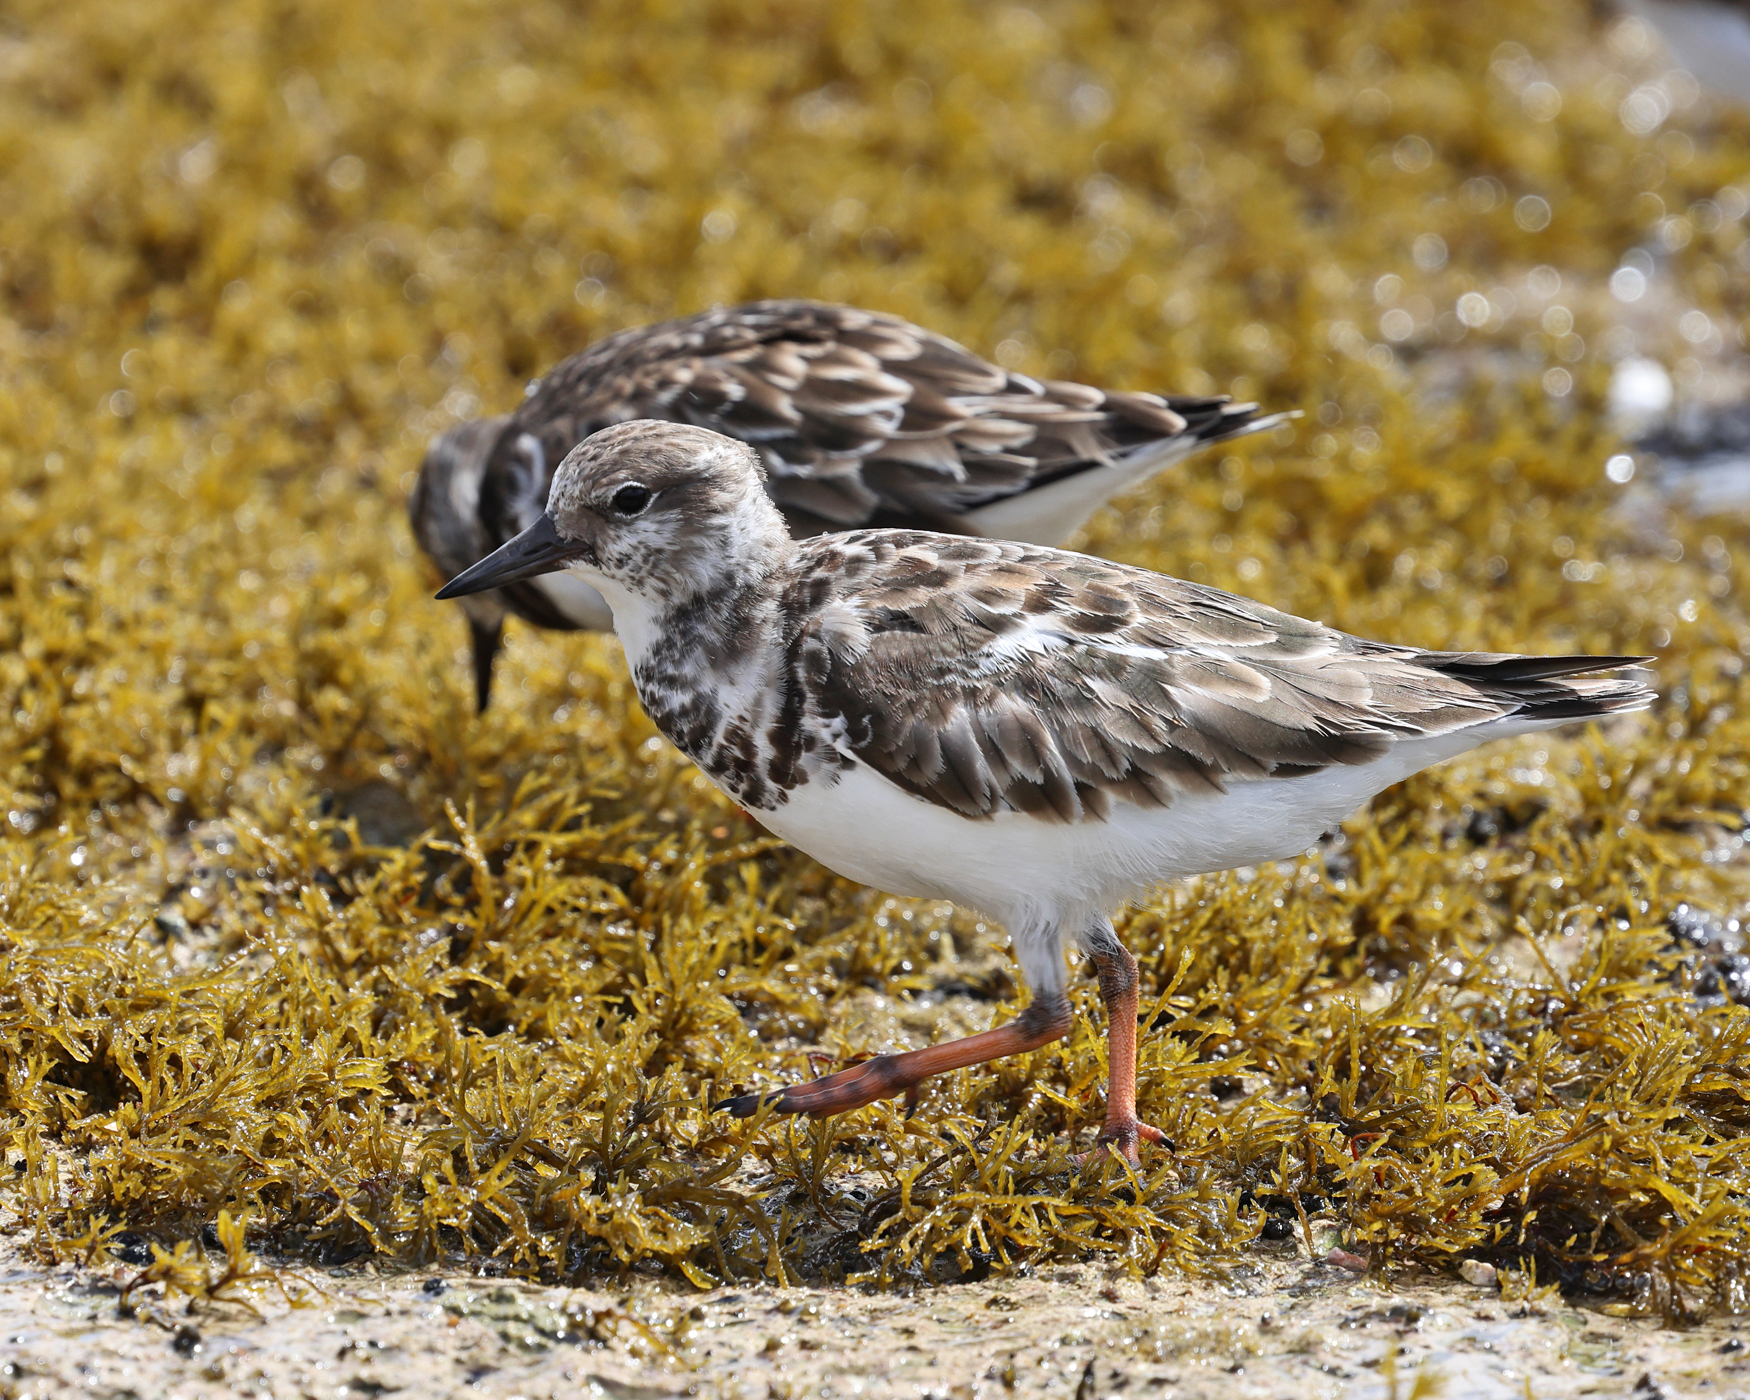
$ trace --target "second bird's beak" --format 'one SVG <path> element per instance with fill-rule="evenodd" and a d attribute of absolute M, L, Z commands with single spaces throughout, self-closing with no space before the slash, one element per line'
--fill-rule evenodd
<path fill-rule="evenodd" d="M 435 595 L 439 599 L 450 599 L 476 593 L 561 569 L 567 562 L 582 557 L 585 551 L 580 545 L 562 540 L 551 517 L 544 513 L 536 522 L 492 553 L 455 577 Z"/>

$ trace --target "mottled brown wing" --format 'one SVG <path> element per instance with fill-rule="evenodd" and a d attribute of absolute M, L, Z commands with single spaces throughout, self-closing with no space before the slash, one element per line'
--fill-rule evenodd
<path fill-rule="evenodd" d="M 645 416 L 687 422 L 747 440 L 762 453 L 779 504 L 811 514 L 830 527 L 864 524 L 885 507 L 949 523 L 964 510 L 1111 460 L 1136 446 L 1185 434 L 1207 438 L 1240 428 L 1252 415 L 1219 399 L 1167 399 L 1145 394 L 1108 393 L 1079 384 L 1039 381 L 1003 370 L 957 344 L 888 314 L 807 301 L 767 301 L 612 335 L 554 369 L 516 411 L 498 451 L 512 454 L 524 432 L 540 439 L 549 472 L 576 442 L 607 424 Z"/>
<path fill-rule="evenodd" d="M 808 544 L 817 593 L 823 576 L 837 580 L 831 599 L 816 598 L 795 633 L 795 664 L 818 696 L 818 715 L 844 751 L 917 795 L 973 818 L 1013 809 L 1067 822 L 1103 817 L 1114 799 L 1161 807 L 1183 792 L 1377 758 L 1398 736 L 1449 729 L 1503 714 L 1501 701 L 1418 663 L 1421 653 L 1367 643 L 1229 594 L 1085 557 L 1020 545 L 871 530 Z"/>

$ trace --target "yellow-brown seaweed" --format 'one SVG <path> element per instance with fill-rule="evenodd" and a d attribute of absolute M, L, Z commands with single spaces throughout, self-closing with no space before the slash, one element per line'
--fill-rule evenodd
<path fill-rule="evenodd" d="M 551 1279 L 648 1269 L 692 1281 L 947 1278 L 1090 1255 L 1139 1271 L 1229 1267 L 1275 1219 L 1387 1269 L 1479 1259 L 1675 1319 L 1745 1305 L 1750 1256 L 1750 1013 L 1669 929 L 1679 906 L 1741 910 L 1749 749 L 1744 517 L 1692 519 L 1605 475 L 1608 364 L 1631 349 L 1672 363 L 1687 394 L 1730 372 L 1746 331 L 1750 120 L 1668 79 L 1645 33 L 1579 2 L 1214 4 L 472 3 L 423 14 L 359 3 L 91 3 L 15 6 L 0 28 L 0 1106 L 5 1191 L 46 1255 L 87 1258 L 140 1234 L 160 1281 L 202 1297 L 251 1269 L 244 1248 L 323 1262 L 470 1263 Z M 474 720 L 460 618 L 433 601 L 401 511 L 424 442 L 458 419 L 511 406 L 524 380 L 604 332 L 709 305 L 776 294 L 850 300 L 906 314 L 1028 371 L 1124 387 L 1230 393 L 1308 414 L 1270 440 L 1206 454 L 1096 520 L 1086 546 L 1392 641 L 1437 646 L 1657 653 L 1665 703 L 1613 728 L 1498 744 L 1386 793 L 1322 856 L 1171 890 L 1120 925 L 1145 975 L 1141 1113 L 1174 1141 L 1136 1179 L 1070 1163 L 1102 1116 L 1092 983 L 1061 1046 L 932 1085 L 915 1117 L 890 1104 L 826 1123 L 730 1122 L 705 1110 L 722 1089 L 805 1076 L 816 1059 L 879 1049 L 880 1008 L 952 997 L 973 1017 L 1011 1014 L 1014 981 L 979 953 L 975 916 L 862 892 L 763 836 L 674 755 L 639 712 L 612 640 L 513 632 L 494 710 Z M 1648 245 L 1664 270 L 1631 322 L 1603 286 L 1624 251 Z M 1670 114 L 1653 128 L 1625 103 L 1658 83 Z M 218 1221 L 221 1264 L 176 1249 Z"/>

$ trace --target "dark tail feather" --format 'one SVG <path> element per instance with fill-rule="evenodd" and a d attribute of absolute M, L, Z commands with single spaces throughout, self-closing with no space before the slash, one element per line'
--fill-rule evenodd
<path fill-rule="evenodd" d="M 1533 656 L 1505 653 L 1464 652 L 1460 653 L 1425 653 L 1425 662 L 1435 670 L 1482 685 L 1549 679 L 1640 667 L 1654 658 L 1646 656 Z"/>
<path fill-rule="evenodd" d="M 1597 689 L 1561 691 L 1526 696 L 1518 712 L 1522 717 L 1548 720 L 1579 720 L 1646 709 L 1656 698 L 1656 692 L 1649 686 L 1625 679 L 1595 682 Z"/>
<path fill-rule="evenodd" d="M 1645 709 L 1656 699 L 1650 673 L 1640 666 L 1653 658 L 1642 656 L 1529 656 L 1488 653 L 1427 653 L 1423 660 L 1431 669 L 1464 681 L 1492 698 L 1512 707 L 1512 717 L 1552 721 L 1577 720 Z M 1613 671 L 1627 672 L 1619 677 L 1598 674 Z"/>
<path fill-rule="evenodd" d="M 1213 443 L 1270 429 L 1282 423 L 1303 416 L 1299 410 L 1287 410 L 1260 416 L 1257 403 L 1235 404 L 1222 398 L 1195 399 L 1167 396 L 1168 405 L 1187 422 L 1187 434 L 1201 442 Z"/>

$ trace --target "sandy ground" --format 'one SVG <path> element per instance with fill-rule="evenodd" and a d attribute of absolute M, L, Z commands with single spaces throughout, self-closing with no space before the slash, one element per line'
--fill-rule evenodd
<path fill-rule="evenodd" d="M 295 1309 L 271 1292 L 250 1295 L 259 1317 L 238 1304 L 189 1308 L 140 1295 L 132 1318 L 117 1309 L 130 1268 L 40 1270 L 24 1258 L 17 1239 L 0 1243 L 0 1397 L 305 1397 L 563 1397 L 846 1397 L 1160 1396 L 1164 1400 L 1446 1396 L 1451 1400 L 1581 1396 L 1750 1397 L 1750 1318 L 1677 1331 L 1603 1311 L 1503 1301 L 1496 1289 L 1431 1280 L 1382 1287 L 1335 1267 L 1292 1257 L 1291 1246 L 1263 1246 L 1256 1261 L 1222 1281 L 1110 1279 L 1092 1267 L 1049 1269 L 1043 1276 L 906 1293 L 752 1287 L 684 1295 L 643 1283 L 620 1291 L 568 1289 L 459 1277 L 305 1274 L 320 1293 Z"/>

